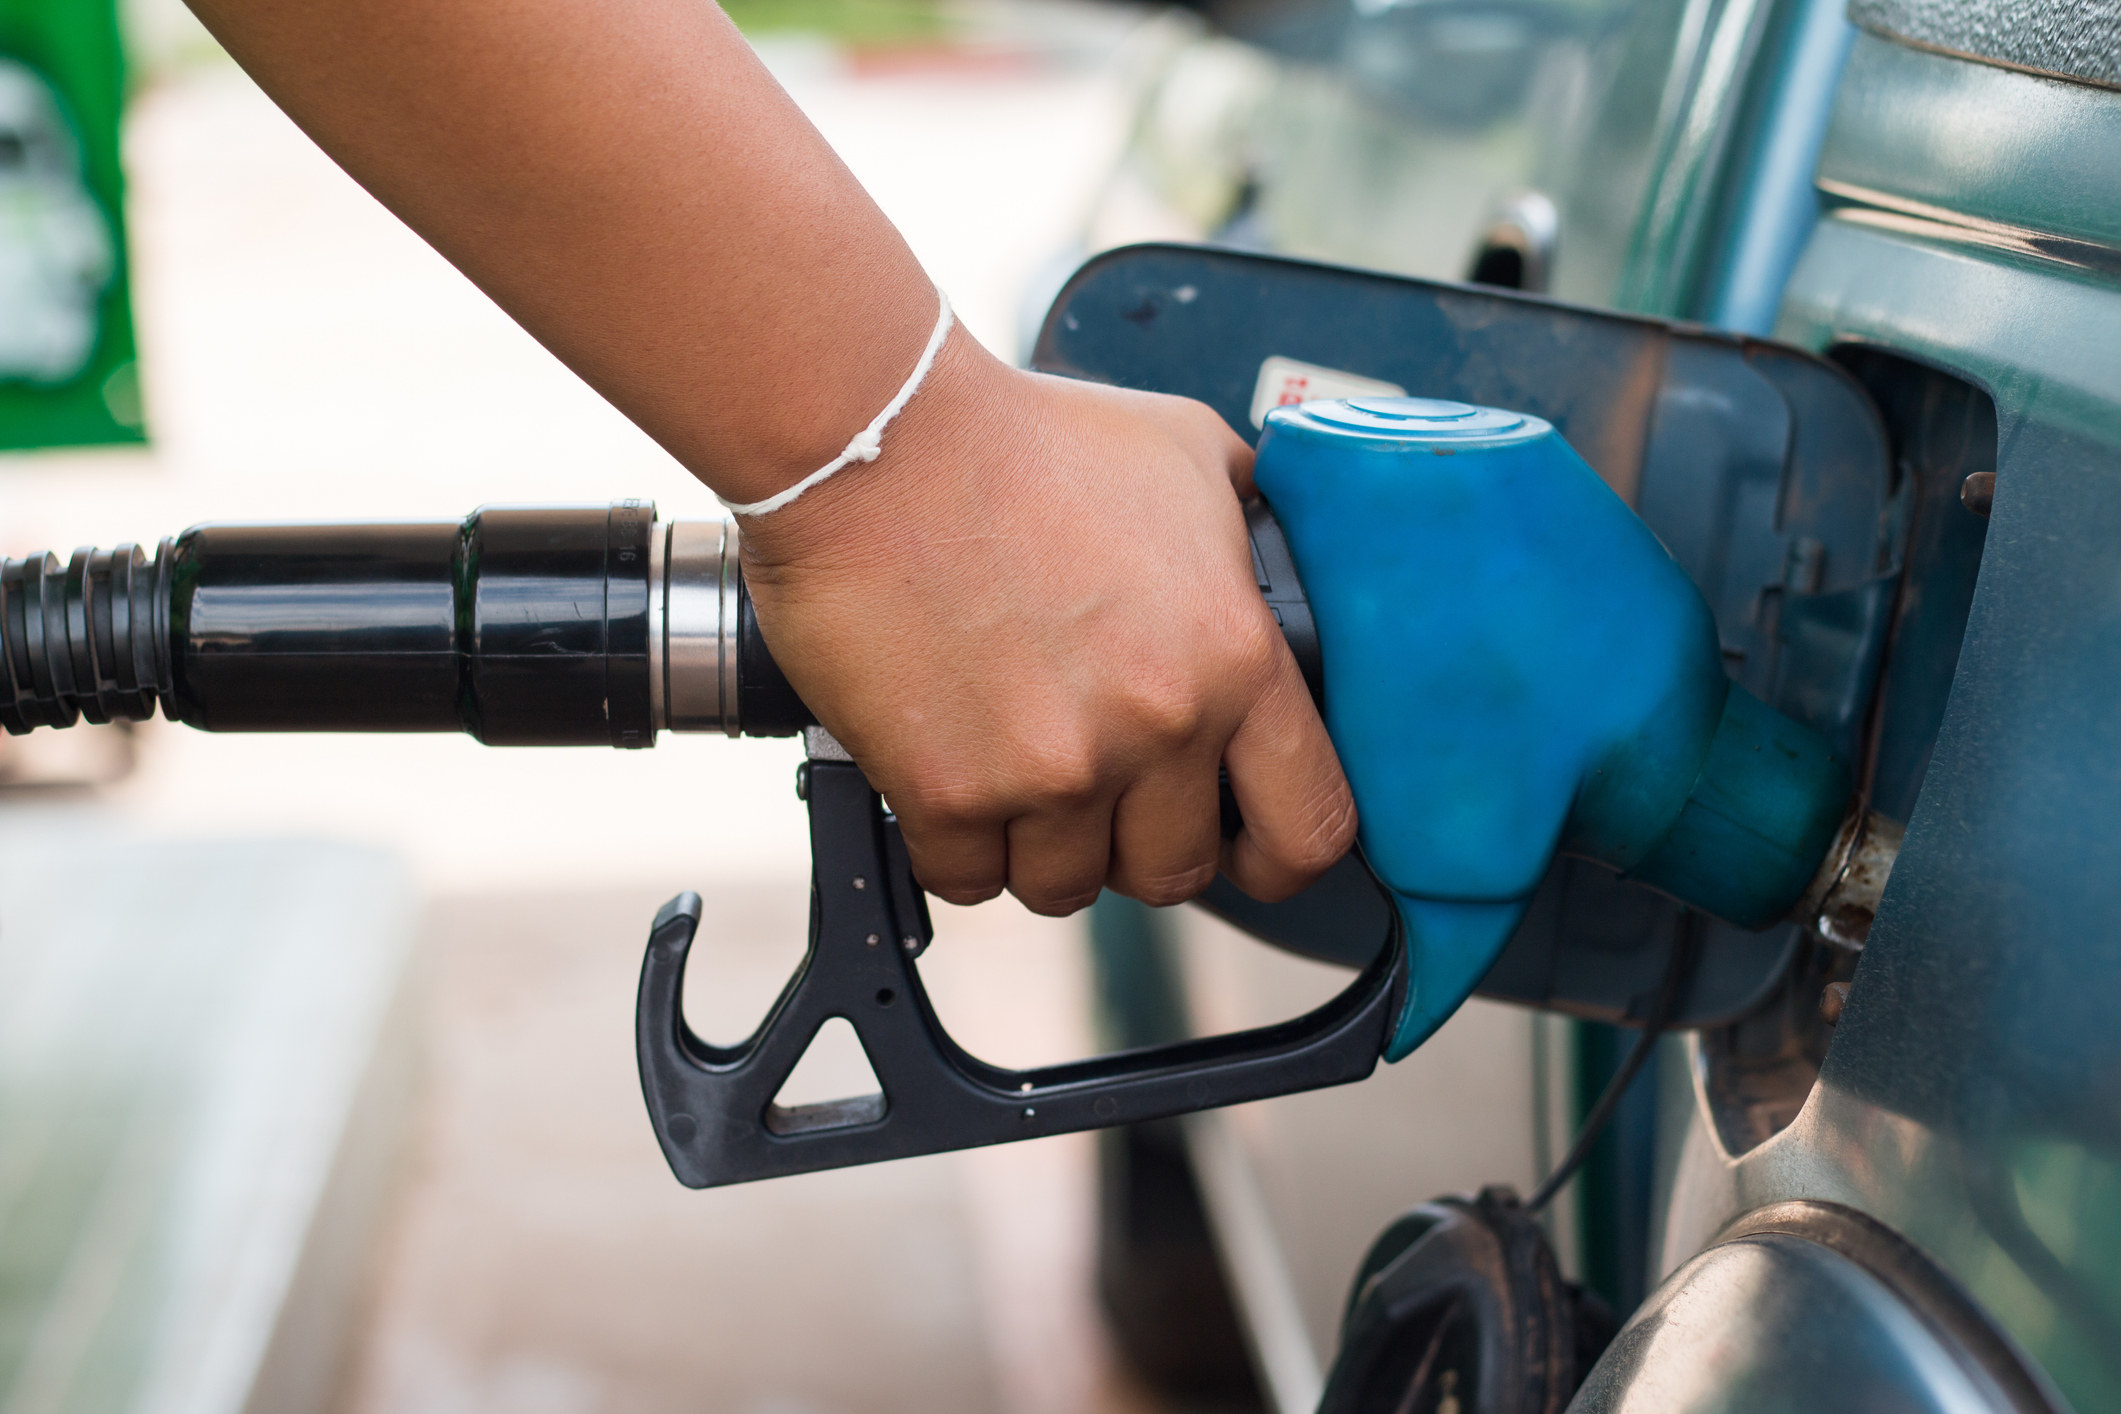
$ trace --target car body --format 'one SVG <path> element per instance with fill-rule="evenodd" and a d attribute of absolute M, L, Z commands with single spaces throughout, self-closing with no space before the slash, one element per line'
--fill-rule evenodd
<path fill-rule="evenodd" d="M 1782 654 L 1770 690 L 1843 726 L 1872 804 L 1909 833 L 1861 956 L 1792 930 L 1702 943 L 1707 958 L 1751 957 L 1759 983 L 1688 1015 L 1549 1228 L 1568 1268 L 1632 1316 L 1572 1409 L 2121 1407 L 2121 1168 L 2111 1017 L 2121 1005 L 2121 725 L 2114 569 L 2121 496 L 2121 27 L 2110 7 L 1919 0 L 1647 0 L 1230 3 L 1167 57 L 1088 243 L 1184 238 L 1446 280 L 1479 279 L 1587 306 L 1776 340 L 1821 360 L 1869 400 L 1885 454 L 1832 475 L 1874 482 L 1876 564 L 1799 554 L 1747 580 L 1727 544 L 1730 526 L 1783 526 L 1791 496 L 1687 512 L 1670 482 L 1644 514 L 1715 605 L 1736 674 L 1758 621 Z M 1608 894 L 1576 911 L 1609 922 L 1607 953 L 1572 947 L 1590 976 L 1533 996 L 1503 976 L 1414 1057 L 1361 1086 L 1251 1106 L 1130 1142 L 1137 1169 L 1182 1146 L 1268 1403 L 1286 1414 L 1316 1405 L 1363 1248 L 1398 1210 L 1495 1181 L 1527 1188 L 1551 1166 L 1646 1006 L 1637 938 L 1664 905 Z M 1098 920 L 1108 1022 L 1119 1040 L 1219 1031 L 1282 1017 L 1330 993 L 1346 973 L 1239 941 L 1219 922 L 1108 905 Z M 1127 1323 L 1155 1325 L 1130 1271 L 1125 1212 L 1108 1219 L 1107 1292 Z M 1108 1206 L 1142 1199 L 1121 1156 L 1108 1162 Z"/>

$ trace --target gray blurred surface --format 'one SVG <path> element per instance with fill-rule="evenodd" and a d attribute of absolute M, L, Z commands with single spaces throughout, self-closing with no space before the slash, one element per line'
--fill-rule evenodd
<path fill-rule="evenodd" d="M 413 1091 L 414 1037 L 404 1004 L 416 906 L 404 869 L 376 852 L 300 840 L 173 841 L 135 835 L 101 812 L 13 806 L 0 816 L 0 1409 L 12 1414 L 137 1410 L 142 1414 L 321 1414 L 333 1401 Z"/>
<path fill-rule="evenodd" d="M 592 1411 L 730 1410 L 740 1414 L 852 1414 L 856 1411 L 1090 1411 L 1146 1407 L 1108 1356 L 1089 1297 L 1090 1151 L 1082 1136 L 701 1192 L 680 1188 L 658 1153 L 641 1103 L 631 1046 L 634 986 L 649 919 L 664 894 L 649 888 L 445 899 L 430 910 L 425 933 L 432 981 L 425 1024 L 433 1065 L 412 1169 L 347 1408 L 360 1414 L 571 1414 Z M 937 942 L 924 965 L 941 1011 L 968 1043 L 991 1055 L 1053 1057 L 1086 1044 L 1082 952 L 1076 929 L 1002 904 L 939 912 Z M 708 890 L 700 972 L 689 980 L 688 1010 L 697 1025 L 726 1034 L 757 1018 L 800 951 L 808 904 L 803 888 L 768 883 Z"/>

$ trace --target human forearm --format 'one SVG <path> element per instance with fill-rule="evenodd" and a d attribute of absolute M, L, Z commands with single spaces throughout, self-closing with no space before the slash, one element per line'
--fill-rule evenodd
<path fill-rule="evenodd" d="M 714 5 L 698 0 L 637 0 L 597 6 L 553 0 L 192 0 L 194 9 L 259 83 L 333 157 L 569 365 L 718 492 L 734 502 L 764 498 L 833 458 L 889 399 L 918 356 L 936 316 L 935 296 L 906 244 Z"/>

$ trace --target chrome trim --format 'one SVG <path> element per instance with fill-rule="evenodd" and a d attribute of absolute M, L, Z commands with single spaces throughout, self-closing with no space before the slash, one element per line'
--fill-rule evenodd
<path fill-rule="evenodd" d="M 2097 273 L 2111 274 L 2121 267 L 2121 260 L 2110 246 L 1958 212 L 1843 180 L 1819 178 L 1814 185 L 1823 196 L 1847 204 L 1829 209 L 1827 216 L 1846 223 L 1959 246 L 1967 245 L 2053 262 Z"/>
<path fill-rule="evenodd" d="M 1558 245 L 1559 212 L 1551 199 L 1539 191 L 1522 191 L 1499 207 L 1482 235 L 1475 261 L 1476 265 L 1489 251 L 1510 251 L 1517 254 L 1522 264 L 1522 278 L 1518 288 L 1526 293 L 1544 293 L 1549 289 Z"/>
<path fill-rule="evenodd" d="M 665 638 L 666 602 L 666 568 L 670 523 L 658 522 L 651 525 L 649 539 L 650 548 L 648 570 L 648 671 L 650 687 L 650 740 L 666 726 Z"/>
<path fill-rule="evenodd" d="M 671 521 L 665 530 L 660 569 L 660 612 L 651 623 L 657 646 L 651 655 L 651 671 L 656 677 L 657 725 L 673 731 L 720 731 L 732 736 L 739 734 L 736 687 L 738 610 L 734 527 L 729 521 Z"/>
<path fill-rule="evenodd" d="M 741 586 L 739 530 L 734 519 L 721 522 L 723 530 L 719 584 L 720 664 L 720 703 L 725 733 L 733 738 L 741 734 L 738 651 L 741 622 Z"/>

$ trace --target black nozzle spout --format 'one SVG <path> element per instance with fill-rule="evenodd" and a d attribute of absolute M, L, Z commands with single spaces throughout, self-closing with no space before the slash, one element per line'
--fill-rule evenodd
<path fill-rule="evenodd" d="M 652 504 L 625 500 L 608 506 L 486 507 L 461 522 L 324 525 L 204 525 L 164 542 L 151 560 L 136 546 L 78 551 L 64 567 L 49 553 L 6 562 L 0 571 L 0 724 L 10 731 L 147 718 L 158 704 L 171 720 L 214 731 L 464 731 L 489 744 L 651 746 L 650 639 Z"/>

